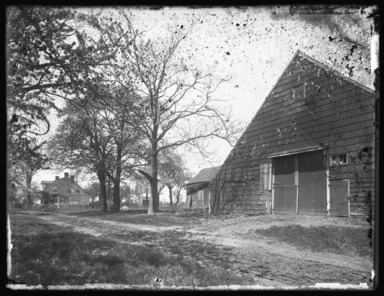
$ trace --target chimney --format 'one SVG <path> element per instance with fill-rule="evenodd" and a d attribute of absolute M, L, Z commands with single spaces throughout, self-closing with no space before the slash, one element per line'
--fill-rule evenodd
<path fill-rule="evenodd" d="M 68 178 L 69 177 L 69 173 L 67 172 L 65 172 L 64 175 L 65 178 Z"/>
<path fill-rule="evenodd" d="M 73 175 L 71 175 L 71 183 L 74 183 L 74 180 L 75 176 Z"/>
<path fill-rule="evenodd" d="M 55 180 L 59 180 L 59 176 L 55 176 Z"/>

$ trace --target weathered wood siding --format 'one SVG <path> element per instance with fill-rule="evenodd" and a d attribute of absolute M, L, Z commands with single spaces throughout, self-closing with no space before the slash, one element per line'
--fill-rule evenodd
<path fill-rule="evenodd" d="M 290 63 L 230 154 L 210 186 L 214 194 L 211 199 L 211 204 L 213 211 L 252 213 L 266 213 L 266 201 L 271 200 L 271 191 L 260 191 L 260 164 L 271 163 L 270 154 L 275 153 L 314 146 L 323 147 L 327 154 L 327 172 L 330 184 L 342 180 L 349 180 L 350 215 L 362 215 L 365 206 L 364 199 L 374 195 L 374 97 L 373 91 L 347 78 L 342 77 L 339 73 L 333 72 L 325 66 L 298 52 Z M 330 157 L 339 154 L 347 154 L 348 163 L 330 166 Z"/>

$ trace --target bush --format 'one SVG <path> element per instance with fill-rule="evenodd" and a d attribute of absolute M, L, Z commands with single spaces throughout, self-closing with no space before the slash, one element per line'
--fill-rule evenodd
<path fill-rule="evenodd" d="M 15 201 L 13 207 L 16 209 L 25 209 L 27 206 L 27 204 L 19 201 Z"/>

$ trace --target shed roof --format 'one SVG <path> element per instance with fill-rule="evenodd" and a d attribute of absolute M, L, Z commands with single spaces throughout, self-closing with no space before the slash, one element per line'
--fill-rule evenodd
<path fill-rule="evenodd" d="M 202 183 L 207 182 L 209 183 L 213 179 L 220 168 L 220 166 L 215 167 L 207 168 L 201 170 L 198 174 L 193 177 L 187 184 L 188 185 L 196 183 Z"/>
<path fill-rule="evenodd" d="M 42 179 L 41 184 L 52 184 L 53 182 L 54 181 L 49 181 L 43 180 Z"/>

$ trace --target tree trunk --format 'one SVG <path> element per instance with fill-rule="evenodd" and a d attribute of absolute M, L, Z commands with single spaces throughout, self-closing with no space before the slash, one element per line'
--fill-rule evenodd
<path fill-rule="evenodd" d="M 108 184 L 108 200 L 111 200 L 111 185 L 109 177 L 107 182 Z"/>
<path fill-rule="evenodd" d="M 167 185 L 168 189 L 169 189 L 169 193 L 170 205 L 173 206 L 172 193 L 172 187 Z"/>
<path fill-rule="evenodd" d="M 152 179 L 150 183 L 151 185 L 151 195 L 149 201 L 148 214 L 152 215 L 157 212 L 158 212 L 159 206 L 159 200 L 158 202 L 159 197 L 157 187 L 158 183 L 157 179 Z"/>
<path fill-rule="evenodd" d="M 28 204 L 28 208 L 30 208 L 31 204 L 31 187 L 32 177 L 28 172 L 26 177 L 27 189 L 27 194 Z"/>
<path fill-rule="evenodd" d="M 120 212 L 120 185 L 122 169 L 122 150 L 120 146 L 117 147 L 116 167 L 116 173 L 114 179 L 112 175 L 110 176 L 113 182 L 114 187 L 113 194 L 113 212 L 116 213 Z"/>
<path fill-rule="evenodd" d="M 179 202 L 179 201 L 181 189 L 180 190 L 178 189 L 176 193 L 176 198 L 175 207 Z"/>
<path fill-rule="evenodd" d="M 120 177 L 119 177 L 117 178 L 116 178 L 113 184 L 114 184 L 113 197 L 113 212 L 117 213 L 120 212 Z"/>
<path fill-rule="evenodd" d="M 103 212 L 107 212 L 108 211 L 107 202 L 107 198 L 106 181 L 105 173 L 101 172 L 99 174 L 98 172 L 98 177 L 100 184 L 100 193 L 99 200 L 101 200 L 102 204 L 102 208 Z"/>
<path fill-rule="evenodd" d="M 150 181 L 151 187 L 151 197 L 149 202 L 148 213 L 149 214 L 153 215 L 155 213 L 159 211 L 159 204 L 158 183 L 158 160 L 157 147 L 156 143 L 152 143 L 151 167 L 151 177 Z"/>

